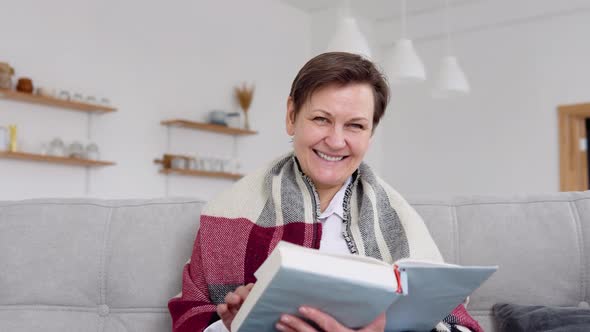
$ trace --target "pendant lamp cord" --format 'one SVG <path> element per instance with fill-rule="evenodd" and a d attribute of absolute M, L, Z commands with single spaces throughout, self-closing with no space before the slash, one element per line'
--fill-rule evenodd
<path fill-rule="evenodd" d="M 449 6 L 449 0 L 445 0 L 445 11 L 444 20 L 446 35 L 446 48 L 447 56 L 451 56 L 453 54 L 452 51 L 452 46 L 450 29 Z"/>
<path fill-rule="evenodd" d="M 351 2 L 351 0 L 344 0 L 343 4 L 343 8 L 342 11 L 343 17 L 347 18 L 352 17 Z"/>
<path fill-rule="evenodd" d="M 406 0 L 401 0 L 401 14 L 402 12 L 401 19 L 401 37 L 404 38 L 406 37 Z"/>

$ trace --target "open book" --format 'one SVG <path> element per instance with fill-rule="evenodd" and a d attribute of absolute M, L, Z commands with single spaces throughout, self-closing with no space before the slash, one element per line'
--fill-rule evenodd
<path fill-rule="evenodd" d="M 275 324 L 283 313 L 298 315 L 298 308 L 303 305 L 311 306 L 329 314 L 342 324 L 350 328 L 365 327 L 381 313 L 387 311 L 387 322 L 386 331 L 429 331 L 497 270 L 497 266 L 463 266 L 403 259 L 396 262 L 394 266 L 373 258 L 354 255 L 329 254 L 281 241 L 266 260 L 255 273 L 257 281 L 232 322 L 231 331 L 254 332 L 275 331 Z"/>

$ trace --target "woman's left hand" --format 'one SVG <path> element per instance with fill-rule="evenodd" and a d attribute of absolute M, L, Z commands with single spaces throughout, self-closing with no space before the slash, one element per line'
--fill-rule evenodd
<path fill-rule="evenodd" d="M 302 307 L 298 310 L 304 317 L 316 323 L 323 331 L 336 332 L 349 332 L 354 331 L 342 325 L 331 316 L 316 309 L 308 307 Z M 283 314 L 275 326 L 279 331 L 288 332 L 317 332 L 317 330 L 300 318 L 292 315 Z M 375 320 L 365 327 L 356 331 L 363 332 L 380 332 L 384 331 L 386 322 L 385 314 L 381 313 Z"/>

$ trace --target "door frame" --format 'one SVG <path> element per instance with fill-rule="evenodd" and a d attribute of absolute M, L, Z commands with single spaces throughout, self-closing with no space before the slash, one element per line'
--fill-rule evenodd
<path fill-rule="evenodd" d="M 560 170 L 560 191 L 581 191 L 588 190 L 588 172 L 587 149 L 580 149 L 580 143 L 581 139 L 586 139 L 586 119 L 590 117 L 590 103 L 582 103 L 584 104 L 562 105 L 558 107 L 559 129 Z"/>

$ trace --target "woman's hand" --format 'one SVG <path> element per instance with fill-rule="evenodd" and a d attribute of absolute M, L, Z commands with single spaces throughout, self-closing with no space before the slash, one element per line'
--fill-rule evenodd
<path fill-rule="evenodd" d="M 242 304 L 247 297 L 251 290 L 254 285 L 255 284 L 251 283 L 244 286 L 240 286 L 234 291 L 228 293 L 225 297 L 225 303 L 217 305 L 217 313 L 223 322 L 223 323 L 229 331 L 231 324 Z"/>
<path fill-rule="evenodd" d="M 336 332 L 351 332 L 354 331 L 342 325 L 331 316 L 316 309 L 308 307 L 302 307 L 298 310 L 303 316 L 317 324 L 323 331 Z M 283 314 L 276 326 L 279 331 L 288 332 L 317 332 L 317 330 L 298 317 L 291 315 Z M 385 313 L 381 313 L 375 320 L 365 327 L 357 331 L 360 332 L 380 332 L 384 331 L 386 322 Z"/>

